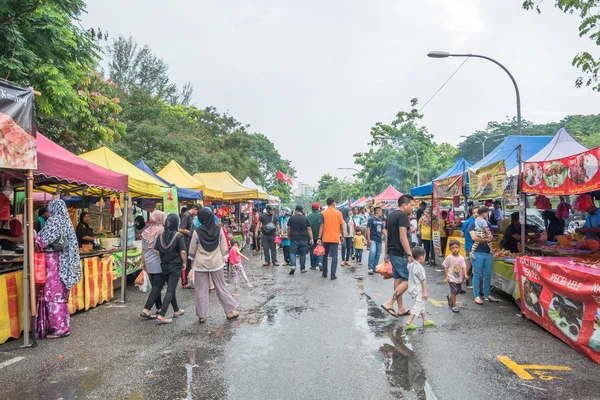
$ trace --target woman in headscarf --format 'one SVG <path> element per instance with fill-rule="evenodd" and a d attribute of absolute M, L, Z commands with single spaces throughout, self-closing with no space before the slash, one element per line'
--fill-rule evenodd
<path fill-rule="evenodd" d="M 159 312 L 162 307 L 161 294 L 162 287 L 158 288 L 162 278 L 161 260 L 159 256 L 154 250 L 156 239 L 164 232 L 165 218 L 164 212 L 156 210 L 150 214 L 148 227 L 142 233 L 142 254 L 143 270 L 147 271 L 152 288 L 144 308 L 140 315 L 142 318 L 151 319 L 157 318 Z M 152 315 L 151 310 L 154 304 L 156 307 L 156 314 Z"/>
<path fill-rule="evenodd" d="M 136 239 L 138 239 L 146 226 L 146 222 L 143 216 L 139 215 L 135 217 L 134 224 Z"/>
<path fill-rule="evenodd" d="M 342 265 L 350 266 L 349 258 L 353 253 L 353 239 L 356 232 L 356 228 L 353 220 L 350 216 L 351 208 L 346 207 L 342 210 L 342 214 L 344 223 L 343 225 L 344 241 L 342 244 Z"/>
<path fill-rule="evenodd" d="M 86 245 L 93 244 L 96 237 L 93 229 L 89 226 L 90 216 L 88 212 L 82 212 L 79 219 L 79 223 L 76 229 L 76 234 L 79 247 L 85 244 Z"/>
<path fill-rule="evenodd" d="M 193 259 L 192 267 L 194 272 L 194 278 L 196 302 L 196 312 L 200 323 L 204 323 L 208 315 L 209 297 L 209 278 L 212 277 L 218 298 L 226 314 L 228 320 L 237 319 L 239 315 L 236 310 L 238 304 L 227 290 L 223 271 L 224 265 L 224 257 L 228 250 L 228 244 L 222 229 L 215 223 L 214 214 L 209 210 L 205 208 L 198 211 L 198 218 L 201 224 L 194 232 L 190 244 L 190 255 Z"/>
<path fill-rule="evenodd" d="M 39 338 L 58 338 L 68 336 L 70 332 L 70 314 L 68 304 L 69 291 L 81 280 L 80 259 L 78 241 L 65 204 L 63 200 L 57 199 L 50 202 L 48 206 L 50 216 L 41 230 L 35 240 L 37 246 L 42 249 L 46 249 L 45 257 L 46 267 L 46 281 L 43 287 L 43 292 L 39 298 L 38 305 L 38 321 L 37 332 Z"/>
<path fill-rule="evenodd" d="M 164 230 L 155 241 L 154 249 L 160 257 L 161 263 L 161 274 L 157 284 L 159 293 L 167 282 L 167 291 L 163 301 L 162 306 L 156 321 L 158 325 L 172 323 L 171 319 L 165 317 L 169 305 L 173 303 L 173 317 L 176 318 L 184 314 L 184 310 L 179 309 L 176 298 L 176 291 L 182 270 L 185 270 L 186 266 L 187 255 L 184 237 L 179 231 L 179 225 L 180 221 L 178 215 L 174 214 L 169 214 L 165 223 Z"/>

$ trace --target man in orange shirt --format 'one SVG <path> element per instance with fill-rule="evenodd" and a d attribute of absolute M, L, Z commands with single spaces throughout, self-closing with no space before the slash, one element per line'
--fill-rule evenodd
<path fill-rule="evenodd" d="M 323 259 L 323 265 L 322 276 L 327 279 L 328 269 L 328 256 L 330 253 L 332 257 L 331 274 L 331 280 L 337 279 L 336 275 L 338 258 L 338 247 L 340 243 L 344 239 L 343 228 L 344 223 L 342 213 L 335 208 L 335 200 L 330 197 L 327 201 L 328 208 L 320 213 L 322 214 L 321 223 L 319 231 L 319 238 L 318 243 L 323 245 L 325 252 Z"/>

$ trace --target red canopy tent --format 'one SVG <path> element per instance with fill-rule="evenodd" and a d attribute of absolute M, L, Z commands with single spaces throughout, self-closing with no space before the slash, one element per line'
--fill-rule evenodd
<path fill-rule="evenodd" d="M 402 196 L 402 193 L 397 190 L 391 185 L 389 185 L 383 192 L 373 198 L 377 204 L 377 202 L 382 202 L 397 201 L 400 196 Z"/>

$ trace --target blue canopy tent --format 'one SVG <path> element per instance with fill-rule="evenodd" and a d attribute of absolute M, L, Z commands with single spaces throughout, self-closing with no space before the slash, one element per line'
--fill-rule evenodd
<path fill-rule="evenodd" d="M 507 136 L 499 145 L 481 160 L 469 169 L 476 170 L 504 159 L 507 172 L 518 166 L 518 153 L 517 149 L 518 145 L 522 145 L 522 160 L 528 160 L 546 146 L 553 138 L 553 136 Z"/>
<path fill-rule="evenodd" d="M 203 196 L 202 191 L 198 191 L 189 189 L 181 188 L 177 188 L 178 199 L 181 200 L 191 201 L 196 200 L 203 200 Z M 172 186 L 172 184 L 166 181 L 159 176 L 149 168 L 141 158 L 140 159 L 135 165 L 135 166 L 168 186 Z"/>
<path fill-rule="evenodd" d="M 434 181 L 461 174 L 462 173 L 473 166 L 470 162 L 463 158 L 461 158 L 451 167 L 441 175 L 434 179 Z M 411 195 L 417 197 L 428 196 L 432 195 L 433 191 L 433 181 L 428 183 L 411 189 L 410 191 Z M 466 180 L 468 181 L 468 174 Z"/>

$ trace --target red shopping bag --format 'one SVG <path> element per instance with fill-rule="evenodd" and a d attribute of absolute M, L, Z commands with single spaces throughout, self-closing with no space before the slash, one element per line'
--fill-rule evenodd
<path fill-rule="evenodd" d="M 393 276 L 391 263 L 388 261 L 384 261 L 383 263 L 379 264 L 376 268 L 376 272 L 380 274 L 383 278 L 384 279 L 391 279 Z"/>
<path fill-rule="evenodd" d="M 315 246 L 314 250 L 313 251 L 314 254 L 319 257 L 319 256 L 323 256 L 325 254 L 325 250 L 323 246 L 319 244 L 320 245 Z"/>
<path fill-rule="evenodd" d="M 35 284 L 45 284 L 46 280 L 46 272 L 45 253 L 34 253 L 34 278 Z"/>
<path fill-rule="evenodd" d="M 275 236 L 274 241 L 275 244 L 280 245 L 282 244 L 282 240 L 280 236 Z"/>

